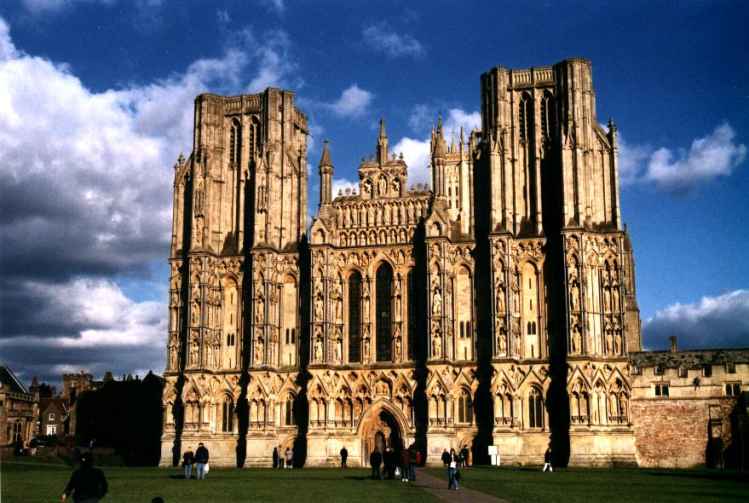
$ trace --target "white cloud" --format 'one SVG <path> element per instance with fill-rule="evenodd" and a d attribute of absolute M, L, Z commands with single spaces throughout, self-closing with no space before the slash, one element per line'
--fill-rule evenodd
<path fill-rule="evenodd" d="M 706 136 L 694 140 L 688 150 L 681 150 L 676 153 L 671 149 L 663 147 L 654 150 L 646 146 L 634 145 L 623 142 L 620 154 L 620 174 L 623 184 L 644 183 L 653 183 L 657 189 L 674 192 L 681 192 L 693 189 L 701 184 L 722 176 L 728 176 L 746 159 L 747 147 L 743 144 L 735 142 L 736 133 L 728 123 L 723 123 Z"/>
<path fill-rule="evenodd" d="M 114 4 L 118 0 L 22 0 L 22 3 L 27 11 L 33 14 L 45 13 L 59 11 L 64 8 L 71 7 L 76 4 L 85 3 L 96 3 L 109 6 Z"/>
<path fill-rule="evenodd" d="M 362 36 L 365 44 L 376 50 L 380 51 L 393 58 L 402 57 L 412 57 L 417 58 L 423 56 L 426 52 L 425 47 L 416 39 L 410 35 L 398 33 L 386 23 L 382 22 L 377 24 L 370 25 L 365 27 L 362 32 Z"/>
<path fill-rule="evenodd" d="M 332 197 L 335 199 L 339 194 L 339 192 L 345 194 L 346 189 L 353 191 L 358 191 L 359 185 L 358 181 L 353 181 L 343 178 L 334 178 L 332 185 Z"/>
<path fill-rule="evenodd" d="M 656 348 L 668 346 L 668 336 L 676 335 L 681 348 L 749 347 L 749 290 L 736 290 L 725 294 L 713 297 L 705 296 L 698 302 L 687 304 L 676 303 L 659 311 L 644 323 L 643 330 L 646 346 Z"/>
<path fill-rule="evenodd" d="M 229 24 L 231 20 L 228 10 L 224 9 L 221 9 L 217 10 L 217 21 L 220 25 L 224 25 L 224 26 Z"/>
<path fill-rule="evenodd" d="M 410 184 L 423 183 L 431 185 L 431 176 L 429 165 L 431 161 L 430 138 L 418 139 L 403 137 L 392 148 L 392 152 L 403 153 L 404 159 L 408 167 Z M 479 112 L 467 112 L 458 108 L 452 108 L 448 112 L 443 125 L 443 132 L 449 144 L 454 138 L 457 143 L 461 128 L 463 129 L 466 142 L 468 139 L 468 134 L 474 129 L 480 128 L 481 121 Z M 425 114 L 425 106 L 417 104 L 410 118 L 418 117 L 418 121 L 423 122 Z M 409 118 L 409 123 L 413 122 Z"/>
<path fill-rule="evenodd" d="M 285 0 L 261 0 L 261 4 L 269 10 L 274 11 L 279 14 L 283 13 L 285 10 Z"/>
<path fill-rule="evenodd" d="M 372 93 L 359 87 L 355 82 L 343 91 L 340 97 L 334 102 L 328 105 L 331 110 L 337 115 L 343 117 L 358 117 L 366 113 L 373 98 Z"/>

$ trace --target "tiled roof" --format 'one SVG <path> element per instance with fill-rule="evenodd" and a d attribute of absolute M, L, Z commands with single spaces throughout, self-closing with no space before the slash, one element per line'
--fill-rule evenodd
<path fill-rule="evenodd" d="M 29 392 L 26 388 L 8 367 L 4 366 L 0 366 L 0 383 L 2 384 L 2 388 L 6 391 L 14 393 L 29 394 Z"/>

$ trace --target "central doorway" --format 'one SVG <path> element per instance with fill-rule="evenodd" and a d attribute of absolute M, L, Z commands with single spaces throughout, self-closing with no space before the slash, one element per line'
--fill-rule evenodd
<path fill-rule="evenodd" d="M 362 430 L 362 466 L 369 466 L 369 456 L 375 450 L 384 453 L 387 448 L 391 448 L 398 455 L 404 446 L 403 435 L 397 420 L 391 412 L 384 408 L 381 409 L 368 420 L 366 425 Z"/>

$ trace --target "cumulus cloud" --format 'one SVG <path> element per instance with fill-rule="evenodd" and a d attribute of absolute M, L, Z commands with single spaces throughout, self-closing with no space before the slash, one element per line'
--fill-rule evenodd
<path fill-rule="evenodd" d="M 364 27 L 362 34 L 364 43 L 374 50 L 381 52 L 392 58 L 405 57 L 419 58 L 425 54 L 426 50 L 422 43 L 409 34 L 396 32 L 391 26 L 383 22 Z"/>
<path fill-rule="evenodd" d="M 725 294 L 712 297 L 706 296 L 697 302 L 688 304 L 677 303 L 660 310 L 651 318 L 645 321 L 643 328 L 645 346 L 653 349 L 669 347 L 668 336 L 677 336 L 679 347 L 683 349 L 696 348 L 749 347 L 749 290 L 736 290 Z"/>
<path fill-rule="evenodd" d="M 329 105 L 330 109 L 337 115 L 344 117 L 358 117 L 366 113 L 373 98 L 373 94 L 361 88 L 355 83 L 342 92 L 341 96 L 333 103 Z"/>
<path fill-rule="evenodd" d="M 402 153 L 409 170 L 409 184 L 421 183 L 431 184 L 430 163 L 431 159 L 430 138 L 419 139 L 403 137 L 392 148 L 393 152 Z M 443 125 L 443 131 L 449 143 L 453 138 L 457 142 L 461 127 L 466 137 L 474 129 L 480 128 L 481 121 L 479 112 L 470 112 L 457 108 L 452 108 L 448 112 Z M 409 124 L 419 122 L 419 128 L 424 120 L 427 108 L 423 105 L 417 105 L 409 120 Z"/>
<path fill-rule="evenodd" d="M 14 45 L 7 23 L 0 17 L 0 243 L 0 314 L 4 360 L 17 368 L 41 365 L 96 364 L 113 361 L 101 347 L 115 346 L 124 340 L 132 348 L 147 346 L 156 332 L 164 339 L 163 319 L 154 312 L 166 313 L 163 305 L 131 301 L 111 279 L 125 274 L 137 281 L 149 277 L 151 264 L 166 259 L 170 232 L 172 168 L 176 156 L 191 149 L 194 96 L 205 91 L 235 93 L 244 89 L 257 90 L 266 85 L 284 86 L 294 67 L 288 60 L 289 42 L 284 32 L 272 32 L 256 40 L 247 29 L 216 58 L 197 59 L 182 72 L 145 84 L 100 91 L 91 90 L 64 64 L 28 54 Z M 34 340 L 52 336 L 67 349 L 39 356 Z M 82 301 L 84 297 L 112 306 L 113 311 L 92 311 Z"/>
<path fill-rule="evenodd" d="M 358 191 L 359 185 L 358 181 L 354 181 L 343 178 L 334 178 L 332 185 L 332 194 L 333 198 L 337 197 L 341 193 L 345 193 L 347 189 L 351 191 Z"/>
<path fill-rule="evenodd" d="M 660 190 L 671 192 L 685 192 L 693 189 L 704 183 L 717 178 L 731 175 L 734 170 L 745 161 L 748 148 L 743 144 L 736 142 L 736 133 L 728 123 L 723 123 L 706 136 L 694 140 L 688 150 L 684 149 L 675 152 L 671 149 L 663 147 L 656 149 L 640 145 L 631 145 L 623 140 L 620 152 L 620 176 L 623 184 L 650 183 Z"/>

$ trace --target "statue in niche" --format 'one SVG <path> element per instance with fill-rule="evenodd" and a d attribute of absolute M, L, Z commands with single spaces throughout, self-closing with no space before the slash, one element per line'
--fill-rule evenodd
<path fill-rule="evenodd" d="M 340 363 L 342 360 L 342 338 L 339 334 L 336 338 L 334 346 L 335 350 L 335 361 Z"/>
<path fill-rule="evenodd" d="M 516 314 L 520 312 L 520 293 L 519 288 L 513 288 L 512 293 L 512 298 L 513 312 L 516 313 Z M 513 286 L 517 287 L 517 284 Z"/>
<path fill-rule="evenodd" d="M 401 191 L 401 184 L 399 179 L 395 178 L 392 183 L 392 189 L 395 196 L 399 196 Z"/>
<path fill-rule="evenodd" d="M 342 322 L 342 313 L 343 301 L 341 297 L 337 297 L 335 301 L 335 320 L 338 324 Z"/>
<path fill-rule="evenodd" d="M 401 339 L 399 334 L 394 340 L 394 361 L 400 361 L 401 359 Z M 396 330 L 398 330 L 397 327 Z"/>
<path fill-rule="evenodd" d="M 362 311 L 363 309 L 362 315 L 364 320 L 369 320 L 370 312 L 370 303 L 369 280 L 365 279 L 362 286 L 363 287 L 362 292 L 362 305 L 363 303 Z"/>
<path fill-rule="evenodd" d="M 257 365 L 261 364 L 263 359 L 264 343 L 262 337 L 258 336 L 255 341 L 254 356 L 254 360 Z"/>
<path fill-rule="evenodd" d="M 177 369 L 178 363 L 178 348 L 179 346 L 177 340 L 177 334 L 173 333 L 170 337 L 169 350 L 169 368 L 173 370 Z"/>
<path fill-rule="evenodd" d="M 322 360 L 323 348 L 323 344 L 322 337 L 320 336 L 318 330 L 318 335 L 315 340 L 314 347 L 314 362 L 321 362 Z"/>
<path fill-rule="evenodd" d="M 383 176 L 379 178 L 378 187 L 378 192 L 380 197 L 385 197 L 387 194 L 387 182 L 386 178 Z"/>
<path fill-rule="evenodd" d="M 574 353 L 580 353 L 582 350 L 582 337 L 580 327 L 578 323 L 574 323 L 572 327 L 572 331 L 571 344 L 572 345 L 571 352 Z"/>
<path fill-rule="evenodd" d="M 198 364 L 199 346 L 199 336 L 197 330 L 193 330 L 191 334 L 190 344 L 189 351 L 189 363 L 194 366 Z"/>
<path fill-rule="evenodd" d="M 499 328 L 499 334 L 497 338 L 497 345 L 498 355 L 506 355 L 507 350 L 506 333 L 504 326 Z"/>
<path fill-rule="evenodd" d="M 610 277 L 608 269 L 603 269 L 602 274 L 602 283 L 604 287 L 608 287 L 610 283 Z"/>
<path fill-rule="evenodd" d="M 622 353 L 622 338 L 621 331 L 617 329 L 615 335 L 614 342 L 614 346 L 615 354 L 617 355 L 621 355 Z"/>
<path fill-rule="evenodd" d="M 612 300 L 613 310 L 618 312 L 619 310 L 620 303 L 619 296 L 619 287 L 617 286 L 613 286 L 611 290 L 612 294 Z"/>
<path fill-rule="evenodd" d="M 264 300 L 262 296 L 258 296 L 256 300 L 255 321 L 256 325 L 262 325 L 264 322 Z"/>
<path fill-rule="evenodd" d="M 518 357 L 520 356 L 521 343 L 521 339 L 520 318 L 513 318 L 512 325 L 513 344 L 512 351 L 515 356 Z"/>
<path fill-rule="evenodd" d="M 363 195 L 370 196 L 372 193 L 372 183 L 370 179 L 366 179 L 362 185 L 362 191 Z"/>
<path fill-rule="evenodd" d="M 504 287 L 500 287 L 496 293 L 497 298 L 496 301 L 497 313 L 505 313 L 505 294 Z"/>
<path fill-rule="evenodd" d="M 610 325 L 607 324 L 607 326 L 605 330 L 605 351 L 608 355 L 609 354 L 613 351 L 613 340 L 612 331 Z"/>
<path fill-rule="evenodd" d="M 606 312 L 610 312 L 611 310 L 611 306 L 610 295 L 611 291 L 609 287 L 604 287 L 603 289 L 604 311 Z"/>
<path fill-rule="evenodd" d="M 323 321 L 324 317 L 324 304 L 322 294 L 319 292 L 315 299 L 315 305 L 314 310 L 315 316 L 315 320 L 319 321 Z"/>
<path fill-rule="evenodd" d="M 570 305 L 571 311 L 576 312 L 579 310 L 579 298 L 580 292 L 576 281 L 572 283 L 570 294 Z"/>
<path fill-rule="evenodd" d="M 368 225 L 372 227 L 375 223 L 375 210 L 373 205 L 369 205 L 367 208 L 367 217 Z"/>
<path fill-rule="evenodd" d="M 442 308 L 442 298 L 439 287 L 435 287 L 433 294 L 432 307 L 432 311 L 433 315 L 438 316 L 440 315 Z"/>
<path fill-rule="evenodd" d="M 200 305 L 198 301 L 194 301 L 192 307 L 191 311 L 192 317 L 192 325 L 197 327 L 200 323 Z"/>
<path fill-rule="evenodd" d="M 390 205 L 385 203 L 384 208 L 384 219 L 383 224 L 386 225 L 390 225 L 391 221 L 391 212 Z"/>
<path fill-rule="evenodd" d="M 439 329 L 435 329 L 435 336 L 433 337 L 432 352 L 432 356 L 435 358 L 439 358 L 442 353 L 441 342 L 441 337 L 439 333 Z"/>

